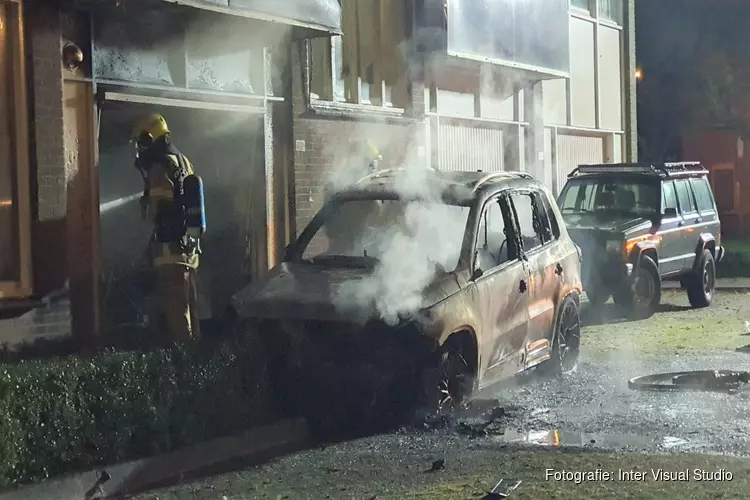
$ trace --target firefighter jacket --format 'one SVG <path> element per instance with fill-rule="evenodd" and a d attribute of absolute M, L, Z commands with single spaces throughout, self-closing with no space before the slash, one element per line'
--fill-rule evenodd
<path fill-rule="evenodd" d="M 157 153 L 154 160 L 149 161 L 148 174 L 146 181 L 146 189 L 143 200 L 143 216 L 156 226 L 162 211 L 169 211 L 175 208 L 169 204 L 174 202 L 174 188 L 176 179 L 179 174 L 180 164 L 177 156 L 179 152 L 170 144 L 164 154 Z M 185 253 L 178 242 L 160 242 L 155 236 L 150 243 L 150 252 L 153 265 L 177 264 L 186 266 L 190 268 L 197 268 L 199 264 L 199 256 L 197 252 Z M 183 163 L 187 170 L 187 175 L 193 174 L 193 166 L 183 154 Z"/>

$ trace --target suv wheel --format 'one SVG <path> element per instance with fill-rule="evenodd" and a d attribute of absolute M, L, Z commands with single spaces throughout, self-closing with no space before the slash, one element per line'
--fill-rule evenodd
<path fill-rule="evenodd" d="M 634 319 L 644 319 L 653 315 L 661 299 L 661 279 L 658 268 L 654 260 L 649 257 L 644 255 L 641 260 L 632 288 L 627 288 L 615 294 L 615 302 L 628 310 L 630 315 Z"/>
<path fill-rule="evenodd" d="M 545 373 L 552 375 L 566 375 L 574 372 L 577 368 L 580 349 L 580 343 L 581 325 L 578 305 L 572 296 L 568 296 L 562 304 L 555 328 L 549 360 L 542 365 Z"/>
<path fill-rule="evenodd" d="M 707 307 L 711 304 L 715 286 L 715 261 L 713 255 L 709 250 L 705 249 L 702 253 L 700 262 L 697 271 L 686 280 L 686 287 L 689 301 L 692 307 L 697 308 Z"/>

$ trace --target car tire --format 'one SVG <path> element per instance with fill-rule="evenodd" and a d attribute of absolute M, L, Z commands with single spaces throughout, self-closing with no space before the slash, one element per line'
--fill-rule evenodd
<path fill-rule="evenodd" d="M 614 298 L 616 303 L 626 309 L 631 319 L 645 319 L 651 317 L 655 312 L 661 300 L 661 279 L 658 267 L 654 260 L 649 257 L 644 255 L 641 259 L 634 285 L 616 292 Z"/>
<path fill-rule="evenodd" d="M 428 368 L 423 371 L 422 376 L 423 394 L 422 405 L 428 410 L 446 410 L 459 407 L 469 400 L 474 390 L 476 375 L 467 361 L 467 354 L 462 351 L 460 343 L 454 342 L 449 338 L 438 352 Z"/>
<path fill-rule="evenodd" d="M 710 306 L 714 294 L 716 277 L 716 271 L 715 260 L 710 250 L 704 249 L 702 253 L 700 262 L 697 270 L 686 282 L 686 288 L 689 301 L 693 308 L 702 308 Z"/>
<path fill-rule="evenodd" d="M 581 324 L 579 307 L 575 297 L 568 295 L 560 306 L 553 334 L 550 352 L 550 358 L 541 367 L 544 374 L 555 376 L 564 376 L 574 373 L 577 369 L 580 349 Z"/>

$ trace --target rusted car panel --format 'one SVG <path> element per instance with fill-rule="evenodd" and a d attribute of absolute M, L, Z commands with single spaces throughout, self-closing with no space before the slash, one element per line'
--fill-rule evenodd
<path fill-rule="evenodd" d="M 283 333 L 267 334 L 286 338 L 280 345 L 292 358 L 311 358 L 310 352 L 320 347 L 348 366 L 353 356 L 371 356 L 383 359 L 402 358 L 407 368 L 393 371 L 395 379 L 412 375 L 460 336 L 460 356 L 471 369 L 474 389 L 480 389 L 551 358 L 560 306 L 570 296 L 577 306 L 581 291 L 580 253 L 568 234 L 551 192 L 525 173 L 501 173 L 431 172 L 424 180 L 430 195 L 407 194 L 393 186 L 395 174 L 383 173 L 362 181 L 354 187 L 336 194 L 287 250 L 283 263 L 276 267 L 266 281 L 245 287 L 231 301 L 240 318 L 276 324 Z M 321 253 L 305 257 L 323 227 L 335 236 L 348 231 L 366 234 L 382 212 L 392 207 L 386 200 L 407 204 L 393 223 L 395 227 L 409 217 L 408 204 L 431 203 L 460 208 L 465 217 L 461 230 L 453 235 L 458 241 L 436 241 L 447 248 L 455 244 L 457 254 L 440 265 L 421 290 L 418 306 L 387 322 L 378 305 L 379 296 L 370 297 L 345 310 L 337 306 L 337 297 L 354 294 L 353 284 L 373 279 L 385 257 L 365 239 L 358 240 L 354 250 L 331 254 Z M 539 247 L 526 250 L 520 234 L 534 230 L 539 237 Z M 440 221 L 426 236 L 450 229 Z M 523 217 L 515 196 L 530 204 Z M 347 202 L 368 202 L 346 211 Z M 430 248 L 444 257 L 445 248 Z M 533 217 L 527 228 L 521 218 Z M 328 249 L 339 244 L 329 238 Z M 400 357 L 393 354 L 401 341 Z M 333 346 L 346 345 L 350 351 Z M 294 348 L 288 338 L 296 338 Z M 400 275 L 410 275 L 408 268 Z"/>

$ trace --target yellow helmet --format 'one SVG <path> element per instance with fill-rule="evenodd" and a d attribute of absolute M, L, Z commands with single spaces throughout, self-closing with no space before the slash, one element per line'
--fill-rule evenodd
<path fill-rule="evenodd" d="M 144 134 L 149 135 L 151 142 L 170 133 L 167 123 L 163 116 L 155 113 L 141 120 L 134 128 L 130 140 L 139 141 Z"/>

